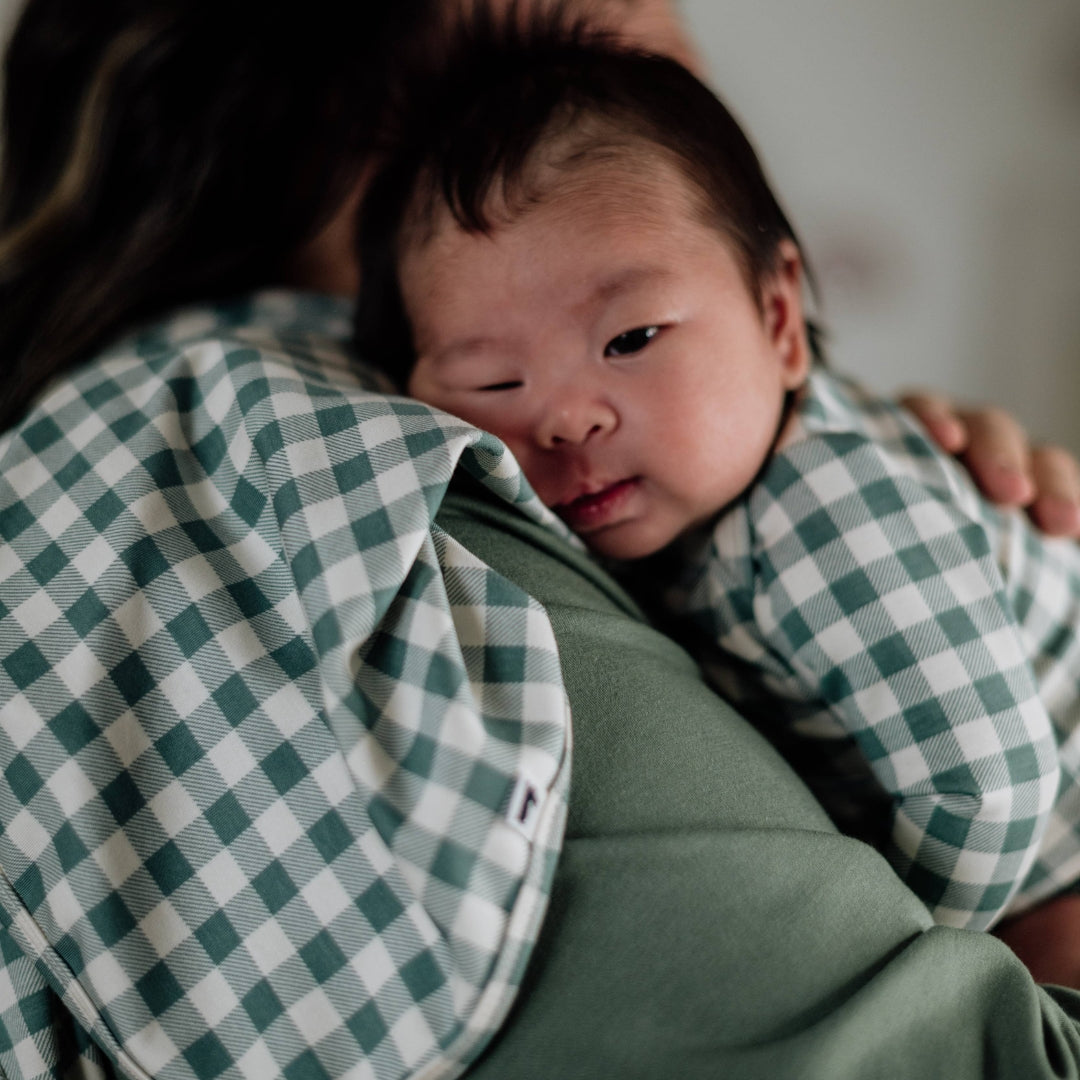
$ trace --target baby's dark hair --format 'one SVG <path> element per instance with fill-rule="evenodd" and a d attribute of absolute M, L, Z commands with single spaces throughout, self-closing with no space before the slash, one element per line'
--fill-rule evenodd
<path fill-rule="evenodd" d="M 648 151 L 675 166 L 697 197 L 702 224 L 717 229 L 731 244 L 755 299 L 777 264 L 781 243 L 799 241 L 772 191 L 754 149 L 731 113 L 709 88 L 674 60 L 619 46 L 609 37 L 559 17 L 499 24 L 482 19 L 472 25 L 452 50 L 449 64 L 433 85 L 417 93 L 401 115 L 398 144 L 372 182 L 358 221 L 362 287 L 355 318 L 358 354 L 404 385 L 416 357 L 398 283 L 398 264 L 404 246 L 426 242 L 443 207 L 467 233 L 488 233 L 544 199 L 545 185 L 538 182 L 539 165 L 565 170 L 605 157 L 617 168 L 640 163 L 649 168 Z M 818 333 L 811 325 L 810 339 L 816 355 Z"/>

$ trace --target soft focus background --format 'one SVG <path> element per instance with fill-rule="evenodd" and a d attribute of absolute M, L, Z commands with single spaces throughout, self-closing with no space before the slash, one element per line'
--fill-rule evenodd
<path fill-rule="evenodd" d="M 752 135 L 817 270 L 834 364 L 884 391 L 911 385 L 940 386 L 973 401 L 995 401 L 1016 410 L 1033 434 L 1080 450 L 1080 4 L 1073 0 L 683 0 L 683 9 L 707 58 L 715 86 Z"/>
<path fill-rule="evenodd" d="M 749 129 L 816 267 L 834 364 L 884 391 L 915 385 L 942 387 L 972 401 L 996 401 L 1015 410 L 1036 437 L 1062 442 L 1080 453 L 1080 7 L 1078 0 L 695 0 L 681 0 L 722 95 Z M 0 0 L 0 37 L 12 22 L 20 0 Z"/>

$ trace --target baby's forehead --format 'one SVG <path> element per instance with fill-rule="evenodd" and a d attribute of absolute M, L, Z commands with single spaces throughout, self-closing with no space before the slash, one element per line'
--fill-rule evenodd
<path fill-rule="evenodd" d="M 400 254 L 425 249 L 428 256 L 438 257 L 440 248 L 467 232 L 496 239 L 514 231 L 536 227 L 539 221 L 581 226 L 584 232 L 600 217 L 617 220 L 621 228 L 644 231 L 669 228 L 673 221 L 714 238 L 719 234 L 707 199 L 686 169 L 665 149 L 639 140 L 553 147 L 533 161 L 511 181 L 501 180 L 491 183 L 482 203 L 483 229 L 474 229 L 461 222 L 441 192 L 429 188 L 402 234 Z"/>
<path fill-rule="evenodd" d="M 398 279 L 402 300 L 417 343 L 475 337 L 475 325 L 503 328 L 535 319 L 539 310 L 567 323 L 589 318 L 609 304 L 667 290 L 665 296 L 717 271 L 716 247 L 723 247 L 741 271 L 738 247 L 704 215 L 694 189 L 674 165 L 662 161 L 644 169 L 632 168 L 624 156 L 591 155 L 588 161 L 550 161 L 534 188 L 496 199 L 486 211 L 487 229 L 467 229 L 444 203 L 438 205 L 420 235 L 400 253 Z"/>

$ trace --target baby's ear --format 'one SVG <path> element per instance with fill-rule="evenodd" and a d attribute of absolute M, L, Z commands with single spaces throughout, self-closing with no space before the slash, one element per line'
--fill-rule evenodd
<path fill-rule="evenodd" d="M 806 329 L 803 299 L 803 262 L 798 246 L 792 241 L 785 238 L 778 246 L 774 270 L 763 285 L 763 306 L 766 330 L 772 342 L 783 371 L 783 381 L 786 389 L 796 389 L 805 380 L 810 364 L 811 353 Z"/>

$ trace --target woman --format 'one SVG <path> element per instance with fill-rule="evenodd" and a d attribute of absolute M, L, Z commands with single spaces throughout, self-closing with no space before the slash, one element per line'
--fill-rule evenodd
<path fill-rule="evenodd" d="M 271 4 L 120 0 L 30 0 L 9 51 L 0 229 L 0 353 L 7 363 L 0 450 L 0 947 L 0 1066 L 10 1077 L 48 1074 L 366 1076 L 717 1076 L 979 1075 L 988 1058 L 1003 1076 L 1047 1076 L 1057 1056 L 1080 1062 L 1080 998 L 1050 999 L 997 941 L 926 930 L 926 914 L 869 849 L 836 835 L 797 779 L 701 682 L 688 659 L 647 625 L 616 584 L 568 544 L 493 439 L 412 403 L 380 394 L 344 348 L 349 306 L 331 297 L 356 285 L 349 231 L 389 90 L 439 47 L 437 5 L 309 3 L 298 23 Z M 895 1019 L 897 1002 L 908 1018 L 950 1020 L 909 1047 Z M 666 7 L 642 1 L 603 7 L 647 28 Z M 574 709 L 574 794 L 566 830 L 569 731 L 564 692 Z M 1006 424 L 985 429 L 1021 450 Z"/>

